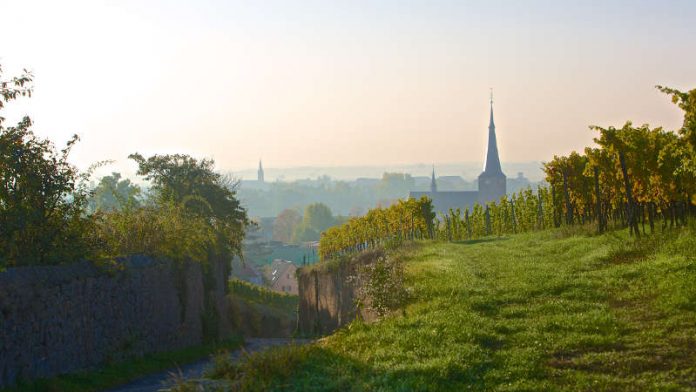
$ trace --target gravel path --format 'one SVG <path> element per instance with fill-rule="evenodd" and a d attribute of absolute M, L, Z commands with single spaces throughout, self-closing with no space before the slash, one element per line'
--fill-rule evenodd
<path fill-rule="evenodd" d="M 171 374 L 181 374 L 185 379 L 200 378 L 208 366 L 212 365 L 209 358 L 176 368 L 172 368 L 161 372 L 149 375 L 112 389 L 107 390 L 106 392 L 155 392 L 169 387 L 171 380 Z M 301 344 L 309 342 L 309 340 L 303 339 L 271 338 L 249 338 L 245 340 L 244 349 L 249 353 L 263 350 L 271 347 L 285 345 L 292 343 Z M 231 357 L 236 361 L 242 354 L 242 350 L 238 349 L 231 353 Z"/>

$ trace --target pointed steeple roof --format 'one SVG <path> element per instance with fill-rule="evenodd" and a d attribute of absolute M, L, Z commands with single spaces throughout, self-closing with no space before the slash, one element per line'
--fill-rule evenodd
<path fill-rule="evenodd" d="M 437 192 L 437 187 L 435 175 L 434 165 L 433 164 L 431 183 L 431 187 L 430 185 L 431 191 L 433 193 Z"/>
<path fill-rule="evenodd" d="M 257 180 L 262 183 L 265 181 L 264 171 L 262 166 L 262 162 L 260 158 L 259 163 L 259 167 L 257 173 Z"/>
<path fill-rule="evenodd" d="M 502 174 L 501 166 L 498 152 L 494 121 L 493 106 L 493 97 L 491 91 L 490 108 L 489 133 L 488 138 L 488 144 L 486 161 L 483 174 Z"/>

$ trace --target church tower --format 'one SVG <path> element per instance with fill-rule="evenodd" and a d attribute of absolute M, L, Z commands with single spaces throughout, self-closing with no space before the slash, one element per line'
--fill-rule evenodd
<path fill-rule="evenodd" d="M 498 201 L 502 196 L 506 194 L 506 176 L 502 171 L 498 152 L 493 112 L 493 97 L 491 91 L 490 108 L 490 115 L 487 153 L 484 171 L 478 176 L 479 202 L 484 203 L 492 201 Z"/>
<path fill-rule="evenodd" d="M 257 173 L 257 178 L 259 183 L 264 183 L 264 171 L 263 169 L 261 159 L 259 162 L 259 167 Z"/>
<path fill-rule="evenodd" d="M 431 182 L 430 189 L 430 190 L 432 193 L 436 193 L 437 191 L 437 187 L 435 175 L 434 165 L 433 165 Z"/>

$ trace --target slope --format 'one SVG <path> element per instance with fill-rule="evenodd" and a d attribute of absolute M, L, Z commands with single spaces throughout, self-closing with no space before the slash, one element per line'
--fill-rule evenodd
<path fill-rule="evenodd" d="M 696 389 L 696 239 L 693 228 L 652 236 L 635 243 L 623 231 L 597 236 L 551 231 L 463 243 L 422 243 L 394 256 L 404 258 L 414 298 L 403 311 L 370 325 L 356 322 L 313 345 L 273 350 L 250 358 L 246 363 L 215 372 L 246 390 L 643 390 L 648 389 L 673 390 Z"/>

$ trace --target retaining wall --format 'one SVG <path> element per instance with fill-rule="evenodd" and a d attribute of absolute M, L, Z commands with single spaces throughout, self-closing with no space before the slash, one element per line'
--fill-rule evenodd
<path fill-rule="evenodd" d="M 370 321 L 376 318 L 375 314 L 362 306 L 359 311 L 356 305 L 358 297 L 358 288 L 356 284 L 350 277 L 356 275 L 357 268 L 362 264 L 370 263 L 384 253 L 380 251 L 371 251 L 359 255 L 351 259 L 340 262 L 333 262 L 308 268 L 302 268 L 298 270 L 299 295 L 298 329 L 301 334 L 308 335 L 320 335 L 330 333 L 359 317 L 366 321 Z"/>
<path fill-rule="evenodd" d="M 208 338 L 223 338 L 232 332 L 228 302 L 225 296 L 226 272 L 223 261 L 210 262 L 207 272 L 200 263 L 177 263 L 140 257 L 135 257 L 122 263 L 122 268 L 97 267 L 87 261 L 69 265 L 12 268 L 0 273 L 0 387 L 12 385 L 21 379 L 28 380 L 81 370 L 108 362 L 121 360 L 153 352 L 174 350 L 203 343 Z"/>

